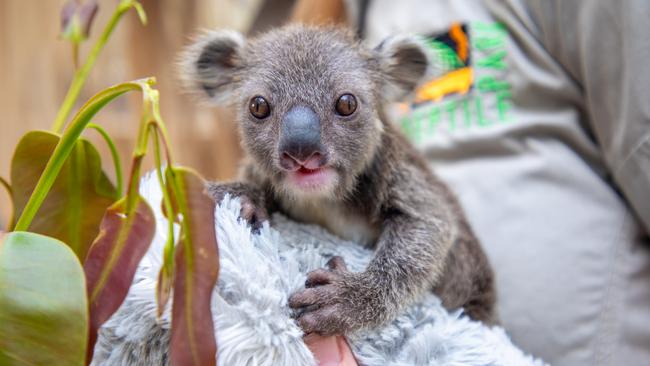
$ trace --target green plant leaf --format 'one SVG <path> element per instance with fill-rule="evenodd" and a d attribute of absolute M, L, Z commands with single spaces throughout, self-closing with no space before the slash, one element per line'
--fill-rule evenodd
<path fill-rule="evenodd" d="M 114 165 L 114 168 L 116 180 L 116 196 L 122 196 L 123 184 L 123 178 L 122 171 L 121 162 L 117 148 L 114 143 L 112 139 L 106 130 L 101 126 L 94 123 L 89 123 L 86 128 L 95 129 L 99 133 L 106 143 L 107 147 L 109 148 Z"/>
<path fill-rule="evenodd" d="M 88 314 L 84 276 L 80 263 L 74 254 L 64 243 L 52 238 L 28 232 L 15 232 L 0 235 L 0 365 L 83 365 L 86 348 Z"/>
<path fill-rule="evenodd" d="M 81 261 L 85 258 L 87 251 L 97 234 L 101 220 L 107 207 L 117 200 L 116 189 L 101 169 L 101 162 L 98 152 L 90 142 L 82 139 L 77 141 L 70 155 L 63 165 L 50 191 L 30 226 L 30 231 L 54 237 L 69 245 Z M 16 218 L 20 216 L 51 156 L 60 138 L 55 134 L 44 131 L 33 131 L 26 134 L 19 143 L 15 151 L 11 168 L 11 179 L 13 190 L 13 201 L 16 212 Z"/>
<path fill-rule="evenodd" d="M 217 280 L 219 268 L 217 242 L 214 227 L 214 202 L 205 192 L 205 182 L 198 174 L 185 168 L 167 168 L 166 173 L 166 182 L 173 193 L 174 206 L 181 215 L 181 231 L 175 254 L 174 283 L 172 313 L 172 326 L 170 348 L 171 365 L 215 365 L 216 345 L 210 304 L 212 292 Z"/>
<path fill-rule="evenodd" d="M 97 337 L 97 332 L 101 326 L 120 306 L 127 294 L 138 265 L 150 244 L 153 238 L 155 230 L 155 219 L 151 209 L 141 196 L 137 195 L 137 201 L 132 213 L 126 211 L 125 198 L 108 208 L 101 224 L 99 235 L 91 247 L 84 265 L 84 269 L 87 280 L 87 292 L 89 297 L 90 313 L 87 362 L 91 360 L 94 347 Z"/>
<path fill-rule="evenodd" d="M 0 186 L 3 186 L 9 198 L 11 198 L 13 190 L 9 183 L 4 179 L 0 176 Z M 13 202 L 12 201 L 11 214 L 11 215 L 7 223 L 6 229 L 10 230 L 13 228 L 15 217 L 15 211 L 13 206 Z M 0 232 L 1 234 L 1 229 Z"/>
<path fill-rule="evenodd" d="M 156 79 L 152 78 L 118 84 L 103 90 L 96 94 L 81 107 L 64 132 L 59 142 L 53 152 L 33 192 L 24 208 L 23 212 L 18 217 L 14 227 L 15 231 L 27 231 L 37 213 L 50 191 L 61 169 L 74 149 L 81 134 L 85 129 L 92 118 L 105 106 L 119 96 L 127 92 L 135 90 L 149 90 Z"/>

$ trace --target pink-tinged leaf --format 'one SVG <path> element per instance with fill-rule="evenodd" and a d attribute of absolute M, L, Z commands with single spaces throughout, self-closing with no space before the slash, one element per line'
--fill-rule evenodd
<path fill-rule="evenodd" d="M 173 273 L 168 269 L 170 268 L 163 265 L 160 270 L 158 277 L 156 290 L 157 312 L 157 317 L 160 318 L 162 314 L 169 299 L 171 292 L 173 280 Z"/>
<path fill-rule="evenodd" d="M 174 270 L 174 255 L 175 243 L 174 224 L 179 222 L 178 218 L 167 214 L 166 204 L 164 203 L 165 199 L 163 197 L 163 204 L 160 205 L 163 213 L 169 220 L 167 224 L 168 226 L 168 237 L 164 249 L 162 265 L 158 275 L 156 291 L 157 311 L 157 317 L 160 318 L 164 311 L 169 300 L 173 286 Z M 173 192 L 171 192 L 168 184 L 161 188 L 163 188 L 169 198 L 169 205 L 172 212 L 176 210 L 173 203 Z"/>
<path fill-rule="evenodd" d="M 126 200 L 122 199 L 107 209 L 100 227 L 100 233 L 90 249 L 88 256 L 84 264 L 84 269 L 87 280 L 87 290 L 90 310 L 89 331 L 87 354 L 87 363 L 91 360 L 99 328 L 120 306 L 127 294 L 139 262 L 147 250 L 153 238 L 155 230 L 155 220 L 151 207 L 138 195 L 137 200 L 131 213 L 126 212 Z"/>
<path fill-rule="evenodd" d="M 214 202 L 205 192 L 205 182 L 198 174 L 183 168 L 167 169 L 167 183 L 173 191 L 175 207 L 181 215 L 181 232 L 175 255 L 174 285 L 172 315 L 172 328 L 170 348 L 171 365 L 196 365 L 205 366 L 216 365 L 216 344 L 210 304 L 212 292 L 217 280 L 219 268 L 217 242 L 214 227 Z"/>

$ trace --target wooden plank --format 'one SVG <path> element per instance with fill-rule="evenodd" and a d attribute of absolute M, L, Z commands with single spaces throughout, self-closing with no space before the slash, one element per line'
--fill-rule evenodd
<path fill-rule="evenodd" d="M 233 28 L 247 33 L 261 8 L 263 0 L 142 0 L 150 21 L 147 27 L 140 25 L 135 13 L 127 14 L 100 57 L 80 97 L 82 102 L 103 88 L 127 80 L 149 76 L 156 76 L 161 94 L 162 115 L 168 125 L 177 160 L 200 171 L 206 178 L 229 179 L 236 174 L 238 162 L 242 154 L 237 133 L 231 112 L 223 109 L 198 107 L 186 96 L 181 93 L 175 72 L 174 59 L 191 35 L 199 28 L 214 27 Z M 3 114 L 0 120 L 0 176 L 8 177 L 12 152 L 20 137 L 30 129 L 49 129 L 73 74 L 69 44 L 58 39 L 59 25 L 59 9 L 65 0 L 1 0 L 0 5 L 0 109 Z M 104 126 L 115 139 L 124 162 L 128 162 L 137 132 L 141 102 L 138 95 L 119 99 L 96 117 L 96 121 Z M 82 46 L 81 54 L 85 55 L 115 7 L 116 0 L 99 0 L 100 10 L 91 33 L 91 40 Z M 113 177 L 110 155 L 103 142 L 95 133 L 90 132 L 86 135 L 96 145 L 102 156 L 105 170 Z M 9 199 L 0 191 L 0 228 L 4 227 L 8 216 Z M 145 167 L 152 167 L 150 159 Z"/>

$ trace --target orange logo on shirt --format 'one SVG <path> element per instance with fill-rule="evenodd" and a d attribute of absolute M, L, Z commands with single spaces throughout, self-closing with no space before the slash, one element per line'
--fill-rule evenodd
<path fill-rule="evenodd" d="M 470 62 L 470 44 L 466 26 L 455 22 L 447 32 L 431 38 L 429 45 L 436 55 L 445 74 L 430 81 L 419 88 L 416 92 L 416 103 L 422 103 L 428 101 L 439 101 L 447 95 L 456 94 L 466 94 L 471 88 L 473 84 L 473 71 Z"/>

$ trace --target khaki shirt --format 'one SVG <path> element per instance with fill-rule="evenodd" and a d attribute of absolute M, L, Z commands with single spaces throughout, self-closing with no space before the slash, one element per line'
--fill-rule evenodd
<path fill-rule="evenodd" d="M 425 37 L 438 61 L 441 72 L 418 89 L 415 104 L 395 106 L 391 109 L 402 129 L 428 158 L 434 170 L 457 194 L 496 271 L 500 314 L 503 324 L 517 345 L 555 365 L 647 365 L 650 359 L 650 130 L 650 1 L 470 0 L 370 0 L 364 12 L 357 1 L 347 1 L 351 22 L 363 25 L 362 34 L 373 45 L 395 33 L 414 33 Z"/>

